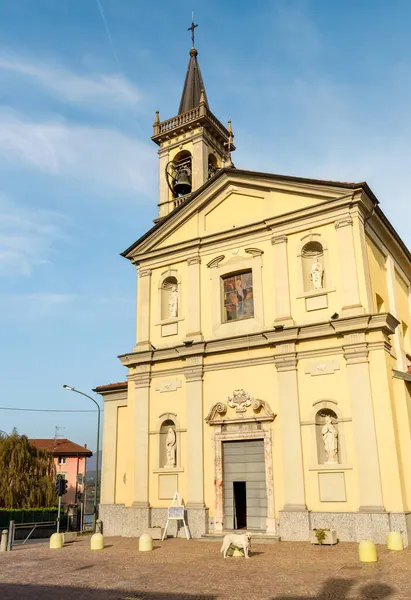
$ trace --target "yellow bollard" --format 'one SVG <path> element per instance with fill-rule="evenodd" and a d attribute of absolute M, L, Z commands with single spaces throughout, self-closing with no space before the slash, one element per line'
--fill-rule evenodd
<path fill-rule="evenodd" d="M 152 537 L 148 534 L 144 534 L 140 536 L 139 541 L 139 551 L 143 552 L 148 551 L 152 551 L 153 547 Z"/>
<path fill-rule="evenodd" d="M 103 534 L 99 533 L 96 533 L 91 536 L 90 543 L 90 549 L 93 550 L 100 550 L 104 549 L 104 539 Z"/>
<path fill-rule="evenodd" d="M 374 543 L 370 540 L 362 540 L 359 544 L 359 560 L 362 562 L 377 562 L 377 556 L 376 547 Z"/>
<path fill-rule="evenodd" d="M 55 533 L 51 535 L 50 540 L 50 549 L 60 549 L 62 548 L 64 544 L 63 535 L 59 533 Z"/>
<path fill-rule="evenodd" d="M 389 532 L 388 536 L 387 537 L 387 549 L 396 551 L 400 551 L 404 549 L 403 542 L 403 540 L 400 532 L 395 531 L 393 532 Z"/>

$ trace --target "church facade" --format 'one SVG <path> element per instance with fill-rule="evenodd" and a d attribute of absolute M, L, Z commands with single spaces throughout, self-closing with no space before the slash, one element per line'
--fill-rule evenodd
<path fill-rule="evenodd" d="M 235 169 L 230 155 L 235 149 L 231 123 L 226 127 L 211 113 L 195 51 L 192 47 L 178 116 L 162 122 L 157 112 L 152 137 L 159 150 L 159 210 L 154 227 L 122 253 L 138 271 L 136 347 L 118 357 L 128 370 L 127 382 L 96 387 L 104 400 L 103 460 L 100 514 L 106 535 L 137 536 L 154 526 L 164 526 L 175 491 L 185 502 L 190 533 L 194 536 L 242 528 L 287 540 L 308 540 L 312 528 L 334 528 L 341 542 L 370 538 L 383 543 L 388 530 L 401 531 L 407 544 L 411 533 L 411 383 L 410 291 L 411 255 L 381 210 L 377 199 L 367 184 L 315 180 Z"/>

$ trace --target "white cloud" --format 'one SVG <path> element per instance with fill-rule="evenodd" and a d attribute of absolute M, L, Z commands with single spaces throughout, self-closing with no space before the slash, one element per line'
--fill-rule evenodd
<path fill-rule="evenodd" d="M 10 72 L 17 75 L 29 78 L 36 84 L 67 102 L 76 103 L 96 103 L 111 107 L 117 107 L 122 108 L 126 107 L 135 108 L 142 97 L 136 87 L 122 75 L 114 74 L 101 74 L 79 75 L 69 70 L 60 67 L 13 57 L 3 53 L 0 57 L 0 70 Z"/>
<path fill-rule="evenodd" d="M 49 262 L 49 255 L 54 244 L 67 236 L 63 231 L 63 225 L 67 225 L 68 220 L 65 216 L 56 212 L 37 209 L 32 211 L 26 207 L 19 207 L 9 200 L 0 196 L 0 275 L 30 275 L 34 266 Z"/>
<path fill-rule="evenodd" d="M 28 166 L 52 175 L 81 181 L 89 186 L 98 188 L 99 193 L 103 194 L 107 189 L 147 193 L 153 190 L 155 177 L 155 153 L 152 148 L 136 139 L 113 129 L 101 127 L 94 127 L 83 125 L 71 125 L 61 120 L 32 121 L 12 110 L 4 109 L 0 111 L 0 156 L 4 164 L 17 167 Z"/>
<path fill-rule="evenodd" d="M 49 320 L 56 316 L 60 317 L 63 310 L 66 315 L 69 306 L 76 300 L 76 296 L 70 294 L 47 292 L 35 292 L 33 293 L 20 293 L 0 294 L 0 319 L 6 315 L 8 320 L 16 318 L 20 320 L 24 320 L 29 321 L 41 319 Z"/>

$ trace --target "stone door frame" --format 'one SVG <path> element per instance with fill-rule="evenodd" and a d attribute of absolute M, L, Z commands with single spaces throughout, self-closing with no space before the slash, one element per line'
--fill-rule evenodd
<path fill-rule="evenodd" d="M 214 427 L 214 446 L 215 458 L 214 462 L 215 470 L 215 501 L 216 505 L 215 528 L 216 531 L 223 531 L 224 527 L 224 484 L 223 461 L 223 442 L 236 441 L 264 440 L 264 448 L 266 485 L 267 504 L 266 533 L 275 534 L 276 529 L 274 499 L 272 453 L 272 441 L 271 430 L 268 423 L 261 423 L 262 429 L 256 430 L 257 423 L 239 423 L 235 424 L 231 423 L 228 430 L 218 425 Z"/>

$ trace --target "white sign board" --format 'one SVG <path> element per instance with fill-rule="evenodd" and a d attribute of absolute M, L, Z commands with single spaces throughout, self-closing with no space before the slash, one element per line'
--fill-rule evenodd
<path fill-rule="evenodd" d="M 187 539 L 190 539 L 190 535 L 185 519 L 185 507 L 181 503 L 179 495 L 177 490 L 174 495 L 171 507 L 168 508 L 167 520 L 162 538 L 162 542 L 166 535 L 168 527 L 170 520 L 183 521 L 183 524 L 185 531 Z"/>

